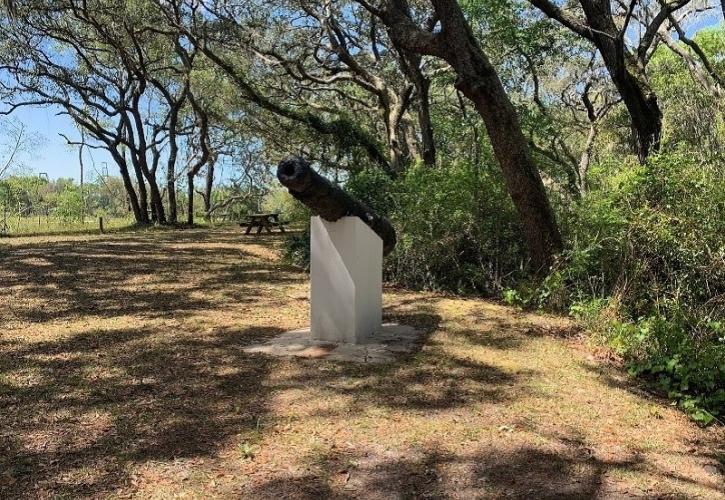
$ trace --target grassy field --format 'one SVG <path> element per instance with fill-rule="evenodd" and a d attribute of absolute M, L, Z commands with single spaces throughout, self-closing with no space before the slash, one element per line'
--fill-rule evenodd
<path fill-rule="evenodd" d="M 370 498 L 725 498 L 721 461 L 725 436 L 721 427 L 697 428 L 683 415 L 638 386 L 604 354 L 590 350 L 573 325 L 561 318 L 524 313 L 489 302 L 389 289 L 384 296 L 385 319 L 421 328 L 427 333 L 420 351 L 391 364 L 370 366 L 309 359 L 271 358 L 242 352 L 243 345 L 308 324 L 308 276 L 278 262 L 279 235 L 243 236 L 237 227 L 191 230 L 0 239 L 0 498 Z"/>
<path fill-rule="evenodd" d="M 99 217 L 86 217 L 84 222 L 78 221 L 69 221 L 55 217 L 37 216 L 35 217 L 8 217 L 7 222 L 7 235 L 14 236 L 46 235 L 59 234 L 86 233 L 94 233 L 99 232 Z M 103 217 L 104 230 L 115 230 L 127 228 L 133 225 L 134 221 L 133 217 Z M 2 213 L 0 213 L 0 230 L 2 229 L 3 223 Z"/>

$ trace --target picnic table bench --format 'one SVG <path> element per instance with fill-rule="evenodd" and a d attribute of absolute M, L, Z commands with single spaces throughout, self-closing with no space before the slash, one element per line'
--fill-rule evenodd
<path fill-rule="evenodd" d="M 268 233 L 272 233 L 271 227 L 278 227 L 282 233 L 285 233 L 284 223 L 279 220 L 279 213 L 269 213 L 267 214 L 248 214 L 247 218 L 240 223 L 240 227 L 246 227 L 245 235 L 248 235 L 255 226 L 257 229 L 256 234 L 260 234 L 265 229 Z"/>

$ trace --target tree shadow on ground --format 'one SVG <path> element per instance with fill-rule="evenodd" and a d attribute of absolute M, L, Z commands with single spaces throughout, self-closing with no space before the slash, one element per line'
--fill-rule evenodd
<path fill-rule="evenodd" d="M 643 467 L 642 458 L 634 456 L 626 460 L 605 460 L 569 450 L 557 451 L 526 446 L 515 450 L 493 448 L 454 454 L 431 448 L 424 448 L 403 456 L 392 453 L 332 453 L 317 461 L 321 464 L 306 474 L 291 481 L 280 477 L 270 479 L 244 493 L 250 498 L 260 499 L 275 498 L 451 498 L 592 499 L 602 495 L 619 497 L 646 496 L 644 491 L 617 491 L 613 484 L 603 490 L 608 474 L 620 471 L 632 471 Z"/>
<path fill-rule="evenodd" d="M 309 461 L 315 464 L 304 475 L 293 478 L 275 477 L 265 480 L 246 491 L 244 495 L 254 499 L 281 498 L 347 498 L 366 499 L 389 498 L 510 498 L 533 499 L 652 498 L 664 498 L 660 491 L 645 485 L 623 484 L 616 479 L 636 472 L 651 475 L 654 483 L 665 478 L 700 486 L 716 497 L 722 493 L 716 486 L 691 478 L 673 474 L 648 461 L 639 452 L 631 451 L 625 456 L 616 458 L 598 456 L 575 435 L 541 446 L 526 445 L 506 448 L 500 444 L 485 445 L 471 444 L 471 449 L 464 452 L 453 453 L 446 451 L 445 446 L 426 446 L 404 453 L 376 449 L 331 452 Z M 682 494 L 666 495 L 678 499 Z"/>
<path fill-rule="evenodd" d="M 299 229 L 286 227 L 286 233 L 276 232 L 244 235 L 244 229 L 238 229 L 238 224 L 232 223 L 210 226 L 196 225 L 192 227 L 182 224 L 166 226 L 142 225 L 131 223 L 127 225 L 118 227 L 110 227 L 106 226 L 103 234 L 99 233 L 98 220 L 88 222 L 88 227 L 75 229 L 42 230 L 30 233 L 13 233 L 1 236 L 0 241 L 23 240 L 36 237 L 42 237 L 119 236 L 127 234 L 137 235 L 141 233 L 153 235 L 154 239 L 175 239 L 178 234 L 190 235 L 188 239 L 198 241 L 208 240 L 211 235 L 216 241 L 229 243 L 237 237 L 223 238 L 231 233 L 230 228 L 236 229 L 236 234 L 258 239 L 265 242 L 272 238 L 293 234 L 301 232 Z"/>
<path fill-rule="evenodd" d="M 504 406 L 528 395 L 525 381 L 540 374 L 529 370 L 509 371 L 453 352 L 448 344 L 428 335 L 441 330 L 474 346 L 514 349 L 535 333 L 504 321 L 491 326 L 507 332 L 499 342 L 491 332 L 451 331 L 443 323 L 434 298 L 400 300 L 385 309 L 385 319 L 418 328 L 424 332 L 422 351 L 385 365 L 365 365 L 301 359 L 281 359 L 243 353 L 242 346 L 282 332 L 274 311 L 285 306 L 290 286 L 306 281 L 307 277 L 254 252 L 260 248 L 240 247 L 236 234 L 192 231 L 164 234 L 152 243 L 139 234 L 111 240 L 15 246 L 10 255 L 0 256 L 0 272 L 7 288 L 0 290 L 0 300 L 29 296 L 29 304 L 13 304 L 13 315 L 26 325 L 14 331 L 17 338 L 0 338 L 0 497 L 102 497 L 120 490 L 134 492 L 133 475 L 140 467 L 179 461 L 212 460 L 238 445 L 267 437 L 268 428 L 258 423 L 283 418 L 274 400 L 279 395 L 329 398 L 342 407 L 311 406 L 316 413 L 295 415 L 299 419 L 322 417 L 325 425 L 348 421 L 350 415 L 367 411 L 396 411 L 407 416 L 442 414 L 481 403 Z M 378 449 L 364 449 L 376 445 L 371 439 L 349 452 L 331 451 L 314 459 L 315 466 L 301 474 L 270 477 L 243 494 L 243 498 L 380 498 L 445 497 L 456 491 L 463 498 L 512 496 L 522 498 L 591 498 L 602 494 L 607 473 L 642 468 L 640 456 L 617 460 L 592 456 L 581 443 L 556 436 L 559 446 L 504 447 L 500 440 L 488 446 L 472 442 L 470 451 L 448 452 L 443 445 L 392 455 Z M 210 329 L 174 328 L 252 302 L 265 311 L 263 326 L 250 326 L 241 313 Z M 51 320 L 75 322 L 74 331 L 60 333 L 48 341 L 31 337 L 32 331 L 42 335 Z M 181 319 L 172 327 L 158 320 L 120 326 L 115 321 L 122 314 L 133 314 L 142 320 Z M 103 319 L 102 325 L 82 326 L 87 316 Z M 285 439 L 283 434 L 272 434 L 273 439 Z"/>
<path fill-rule="evenodd" d="M 429 340 L 429 336 L 440 327 L 441 317 L 433 312 L 430 304 L 420 305 L 416 311 L 401 312 L 394 308 L 386 309 L 384 320 L 415 327 L 422 332 L 418 347 L 424 346 L 424 351 L 400 355 L 396 362 L 377 364 L 334 362 L 300 358 L 296 359 L 297 371 L 270 384 L 271 390 L 278 391 L 308 386 L 322 389 L 327 393 L 352 397 L 352 406 L 339 411 L 356 411 L 368 407 L 432 411 L 445 410 L 467 405 L 476 401 L 505 402 L 521 395 L 521 391 L 510 391 L 521 380 L 532 376 L 535 372 L 525 371 L 512 374 L 489 364 L 451 355 L 444 348 Z M 259 340 L 246 335 L 240 342 L 248 344 Z M 263 354 L 253 354 L 254 358 L 262 360 L 267 356 Z M 230 332 L 219 332 L 225 338 Z"/>
<path fill-rule="evenodd" d="M 33 343 L 6 342 L 0 360 L 0 373 L 13 375 L 14 384 L 0 384 L 0 403 L 3 425 L 0 434 L 0 467 L 5 475 L 0 487 L 3 498 L 23 497 L 28 491 L 69 497 L 100 496 L 129 486 L 129 465 L 210 456 L 234 439 L 259 433 L 258 421 L 271 416 L 268 406 L 272 394 L 291 388 L 315 387 L 331 393 L 354 396 L 348 412 L 371 406 L 432 411 L 461 406 L 481 397 L 489 401 L 506 401 L 506 387 L 516 379 L 490 367 L 434 352 L 382 366 L 326 362 L 328 370 L 320 370 L 320 361 L 298 359 L 290 376 L 269 378 L 281 361 L 269 357 L 245 355 L 241 349 L 248 341 L 282 333 L 277 327 L 218 330 L 213 336 L 159 336 L 157 331 L 141 328 L 93 330 L 60 339 Z M 397 319 L 435 328 L 441 318 L 424 312 L 397 314 Z M 475 383 L 475 390 L 460 385 L 462 378 Z"/>
<path fill-rule="evenodd" d="M 533 339 L 541 337 L 569 338 L 573 336 L 571 328 L 566 326 L 558 328 L 546 328 L 520 321 L 516 322 L 495 318 L 486 321 L 485 327 L 460 330 L 453 332 L 453 335 L 465 338 L 467 342 L 473 345 L 501 350 L 511 350 L 520 349 Z"/>
<path fill-rule="evenodd" d="M 283 361 L 243 354 L 242 345 L 282 332 L 279 327 L 218 327 L 210 334 L 187 329 L 178 333 L 163 328 L 163 323 L 115 326 L 111 323 L 82 328 L 84 318 L 114 319 L 126 314 L 141 318 L 182 320 L 249 301 L 260 303 L 277 300 L 269 289 L 305 281 L 307 277 L 239 247 L 236 237 L 220 237 L 191 231 L 178 234 L 164 234 L 149 242 L 140 234 L 118 239 L 56 242 L 46 245 L 18 245 L 0 257 L 4 288 L 0 296 L 12 301 L 12 320 L 41 325 L 52 321 L 80 321 L 76 331 L 50 340 L 2 339 L 0 355 L 0 405 L 3 426 L 0 431 L 0 490 L 4 499 L 32 493 L 74 497 L 103 495 L 129 486 L 131 467 L 143 463 L 212 456 L 239 436 L 258 433 L 259 420 L 268 417 L 271 394 L 290 388 L 320 387 L 331 393 L 352 395 L 358 408 L 372 405 L 412 409 L 443 409 L 465 404 L 474 396 L 505 399 L 498 382 L 514 383 L 513 379 L 493 368 L 446 356 L 440 349 L 381 367 L 328 363 L 330 369 L 321 372 L 317 361 L 296 360 L 288 377 L 269 379 Z M 386 319 L 414 326 L 429 334 L 438 328 L 441 319 L 427 303 L 411 309 L 387 308 Z M 459 377 L 468 377 L 478 385 L 475 391 L 460 388 Z M 19 293 L 28 302 L 14 301 Z M 213 246 L 197 244 L 208 240 Z"/>
<path fill-rule="evenodd" d="M 216 246 L 205 248 L 191 245 L 200 240 L 198 232 L 183 232 L 166 242 L 174 246 L 167 246 L 158 241 L 149 242 L 138 236 L 119 239 L 79 242 L 61 242 L 45 246 L 23 245 L 12 247 L 10 252 L 0 255 L 0 268 L 4 287 L 0 291 L 0 299 L 11 307 L 13 315 L 20 320 L 39 323 L 76 316 L 89 315 L 108 318 L 128 314 L 152 317 L 171 316 L 179 318 L 201 311 L 209 311 L 223 305 L 207 297 L 211 293 L 221 293 L 231 300 L 256 300 L 260 295 L 258 286 L 260 282 L 272 285 L 300 282 L 304 279 L 288 267 L 264 260 L 241 249 L 238 240 L 224 245 L 216 238 L 211 240 Z M 22 291 L 13 295 L 13 289 Z"/>
<path fill-rule="evenodd" d="M 5 473 L 3 498 L 18 497 L 35 488 L 57 496 L 97 496 L 128 485 L 127 464 L 211 455 L 232 437 L 255 430 L 259 418 L 266 414 L 267 389 L 263 383 L 273 364 L 273 360 L 248 358 L 241 353 L 236 342 L 168 340 L 155 341 L 153 332 L 131 328 L 100 332 L 91 331 L 61 340 L 11 347 L 0 359 L 0 373 L 16 372 L 16 380 L 25 380 L 23 387 L 0 385 L 0 403 L 2 418 L 0 469 Z M 275 334 L 280 332 L 274 328 L 241 330 L 239 336 Z"/>

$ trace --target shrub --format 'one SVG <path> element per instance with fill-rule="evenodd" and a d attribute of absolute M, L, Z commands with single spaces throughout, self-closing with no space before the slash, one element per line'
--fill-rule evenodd
<path fill-rule="evenodd" d="M 292 223 L 307 223 L 309 218 L 309 211 L 305 206 L 290 195 L 286 188 L 278 186 L 270 190 L 263 198 L 261 204 L 262 211 L 266 213 L 278 213 L 282 215 L 283 220 Z"/>
<path fill-rule="evenodd" d="M 56 215 L 66 222 L 76 222 L 81 220 L 83 214 L 84 208 L 83 198 L 79 188 L 68 186 L 57 195 L 56 206 Z"/>
<path fill-rule="evenodd" d="M 524 259 L 517 218 L 512 204 L 503 186 L 498 167 L 492 164 L 475 166 L 467 162 L 457 162 L 433 168 L 422 164 L 413 165 L 398 179 L 392 181 L 377 170 L 365 170 L 353 176 L 346 186 L 354 195 L 367 202 L 376 210 L 388 216 L 397 229 L 398 243 L 395 250 L 386 260 L 385 272 L 387 280 L 407 287 L 495 295 L 512 282 Z"/>
<path fill-rule="evenodd" d="M 310 227 L 308 222 L 300 233 L 292 233 L 286 238 L 282 249 L 282 257 L 284 261 L 308 271 L 310 267 Z"/>
<path fill-rule="evenodd" d="M 506 285 L 512 285 L 522 266 L 524 256 L 516 214 L 495 165 L 474 166 L 469 163 L 463 162 L 432 168 L 421 164 L 412 166 L 400 178 L 393 180 L 377 169 L 367 169 L 354 173 L 345 184 L 345 189 L 379 213 L 388 216 L 397 230 L 398 240 L 395 251 L 385 259 L 385 278 L 390 282 L 417 289 L 445 290 L 468 293 L 480 293 L 491 296 L 497 295 Z M 286 258 L 306 268 L 309 257 L 309 234 L 306 232 L 288 239 L 285 249 Z"/>
<path fill-rule="evenodd" d="M 586 320 L 590 327 L 626 359 L 632 373 L 653 378 L 663 389 L 698 421 L 708 423 L 723 413 L 725 402 L 725 337 L 722 332 L 722 319 L 725 315 L 725 184 L 722 165 L 700 161 L 684 152 L 655 156 L 644 166 L 623 165 L 615 175 L 602 170 L 598 188 L 576 207 L 567 223 L 569 247 L 557 267 L 528 300 L 530 304 L 563 307 L 570 306 L 570 312 Z"/>
<path fill-rule="evenodd" d="M 398 204 L 392 217 L 400 236 L 396 251 L 388 261 L 388 275 L 397 283 L 416 288 L 438 289 L 467 293 L 472 292 L 491 296 L 497 294 L 520 274 L 525 256 L 521 240 L 519 223 L 512 203 L 504 188 L 498 167 L 493 164 L 476 165 L 466 162 L 459 162 L 433 169 L 422 165 L 412 167 L 398 183 L 396 200 Z"/>

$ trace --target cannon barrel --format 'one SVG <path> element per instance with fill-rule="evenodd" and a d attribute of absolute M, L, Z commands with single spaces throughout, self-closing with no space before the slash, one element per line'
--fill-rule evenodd
<path fill-rule="evenodd" d="M 392 251 L 396 243 L 396 232 L 388 220 L 372 211 L 367 205 L 355 199 L 339 187 L 333 184 L 313 170 L 308 162 L 299 156 L 290 156 L 279 163 L 277 170 L 277 177 L 281 184 L 288 188 L 291 195 L 304 204 L 316 215 L 333 222 L 345 216 L 355 216 L 359 218 L 375 232 L 383 240 L 383 252 L 385 256 Z"/>

